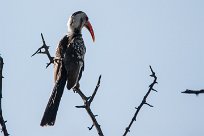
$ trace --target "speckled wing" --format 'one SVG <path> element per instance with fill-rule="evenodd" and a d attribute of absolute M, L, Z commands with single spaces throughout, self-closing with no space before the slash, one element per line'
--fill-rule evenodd
<path fill-rule="evenodd" d="M 86 50 L 83 40 L 81 36 L 77 36 L 79 37 L 75 37 L 70 43 L 66 51 L 64 59 L 65 68 L 67 72 L 67 88 L 70 89 L 75 87 L 78 83 L 81 77 L 82 73 L 82 72 L 84 69 L 84 57 Z"/>

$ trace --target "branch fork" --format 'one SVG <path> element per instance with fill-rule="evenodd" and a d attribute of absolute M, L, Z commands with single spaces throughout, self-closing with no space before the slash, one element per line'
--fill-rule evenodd
<path fill-rule="evenodd" d="M 89 130 L 92 130 L 93 126 L 95 126 L 99 136 L 104 136 L 101 128 L 96 119 L 96 117 L 99 115 L 94 115 L 93 112 L 92 112 L 90 107 L 92 102 L 93 102 L 94 99 L 100 85 L 101 76 L 100 74 L 98 81 L 98 82 L 95 88 L 94 92 L 93 92 L 91 97 L 86 97 L 83 93 L 79 88 L 75 89 L 76 93 L 77 92 L 84 102 L 84 105 L 80 106 L 74 106 L 77 108 L 85 108 L 87 112 L 92 120 L 93 124 L 91 127 L 88 127 Z"/>
<path fill-rule="evenodd" d="M 41 32 L 41 36 L 43 43 L 43 45 L 39 48 L 38 49 L 33 55 L 32 53 L 32 56 L 30 57 L 32 57 L 37 54 L 46 54 L 49 60 L 49 61 L 46 66 L 46 68 L 50 66 L 50 64 L 54 63 L 54 57 L 51 57 L 49 50 L 49 47 L 51 46 L 47 46 L 44 39 L 43 35 Z"/>

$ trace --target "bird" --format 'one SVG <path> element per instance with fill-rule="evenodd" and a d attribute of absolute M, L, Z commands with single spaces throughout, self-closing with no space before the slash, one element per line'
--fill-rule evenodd
<path fill-rule="evenodd" d="M 54 59 L 54 87 L 43 115 L 40 125 L 43 126 L 53 126 L 55 123 L 56 118 L 59 105 L 64 91 L 65 85 L 68 90 L 73 89 L 79 89 L 80 85 L 79 84 L 79 80 L 80 80 L 82 76 L 82 72 L 84 71 L 84 57 L 86 52 L 86 48 L 82 37 L 82 29 L 83 27 L 87 28 L 91 35 L 93 42 L 95 41 L 95 37 L 93 29 L 88 17 L 85 12 L 81 11 L 77 11 L 72 14 L 69 18 L 67 23 L 68 31 L 66 35 L 61 39 L 56 49 L 56 51 Z"/>

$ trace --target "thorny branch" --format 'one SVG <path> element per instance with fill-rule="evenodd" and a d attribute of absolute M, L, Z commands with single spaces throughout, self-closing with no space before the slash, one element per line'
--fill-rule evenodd
<path fill-rule="evenodd" d="M 124 136 L 126 136 L 129 131 L 130 133 L 130 128 L 132 125 L 134 121 L 136 121 L 137 116 L 140 110 L 144 104 L 149 105 L 147 106 L 153 107 L 153 106 L 146 102 L 146 100 L 149 95 L 151 91 L 153 91 L 158 92 L 153 88 L 154 86 L 157 82 L 157 76 L 156 76 L 154 71 L 153 70 L 151 66 L 150 65 L 150 69 L 152 73 L 150 76 L 154 78 L 153 82 L 149 85 L 149 88 L 148 92 L 147 92 L 139 106 L 136 108 L 136 111 L 130 123 L 126 129 L 123 135 Z"/>
<path fill-rule="evenodd" d="M 198 95 L 202 93 L 204 93 L 204 89 L 198 90 L 193 90 L 185 89 L 187 90 L 180 93 L 193 94 Z"/>
<path fill-rule="evenodd" d="M 8 121 L 4 121 L 4 119 L 2 113 L 1 101 L 2 95 L 2 80 L 3 76 L 2 75 L 3 66 L 4 62 L 3 64 L 3 59 L 0 55 L 0 123 L 2 127 L 2 130 L 4 134 L 4 136 L 9 136 L 6 126 L 6 124 L 4 124 Z"/>
<path fill-rule="evenodd" d="M 42 33 L 41 34 L 42 39 L 43 43 L 43 44 L 31 57 L 37 54 L 46 54 L 50 62 L 48 63 L 47 64 L 46 69 L 50 64 L 54 63 L 54 57 L 51 57 L 50 53 L 49 52 L 49 46 L 46 45 L 44 38 Z M 43 50 L 44 48 L 44 52 Z"/>
<path fill-rule="evenodd" d="M 80 89 L 75 89 L 75 90 L 80 96 L 84 102 L 84 105 L 80 106 L 76 106 L 76 108 L 85 108 L 87 112 L 92 120 L 93 124 L 91 127 L 88 127 L 90 131 L 93 127 L 94 126 L 95 126 L 97 130 L 99 136 L 104 136 L 100 126 L 97 121 L 95 117 L 98 115 L 94 115 L 90 107 L 93 100 L 97 92 L 100 85 L 101 76 L 100 74 L 98 81 L 98 82 L 94 91 L 91 97 L 86 97 Z"/>

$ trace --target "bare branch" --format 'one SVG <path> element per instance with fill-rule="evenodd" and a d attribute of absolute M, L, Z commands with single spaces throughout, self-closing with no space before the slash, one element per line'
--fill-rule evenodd
<path fill-rule="evenodd" d="M 86 97 L 80 89 L 78 88 L 73 91 L 76 91 L 77 92 L 84 102 L 84 105 L 82 106 L 75 106 L 78 108 L 85 108 L 93 123 L 93 125 L 91 128 L 90 126 L 89 129 L 90 131 L 92 128 L 94 126 L 95 126 L 99 136 L 104 136 L 100 126 L 97 121 L 95 117 L 99 115 L 94 115 L 90 107 L 91 103 L 93 100 L 95 96 L 100 85 L 100 82 L 101 76 L 100 74 L 98 81 L 98 82 L 94 91 L 90 99 L 87 99 L 90 97 Z"/>
<path fill-rule="evenodd" d="M 198 90 L 193 90 L 185 89 L 187 90 L 180 93 L 193 94 L 198 95 L 202 93 L 204 93 L 204 89 Z"/>
<path fill-rule="evenodd" d="M 100 85 L 101 75 L 100 75 L 95 89 L 89 101 L 89 103 L 90 105 L 93 100 L 95 96 Z"/>
<path fill-rule="evenodd" d="M 0 123 L 2 127 L 2 130 L 4 134 L 4 136 L 9 136 L 6 126 L 6 124 L 4 124 L 8 121 L 4 121 L 4 119 L 2 113 L 2 106 L 1 102 L 2 94 L 2 81 L 3 75 L 2 77 L 3 66 L 4 62 L 3 64 L 3 59 L 0 55 Z"/>
<path fill-rule="evenodd" d="M 151 91 L 155 91 L 155 89 L 153 89 L 154 86 L 157 82 L 157 78 L 154 71 L 153 70 L 151 66 L 150 65 L 150 69 L 152 73 L 150 76 L 154 78 L 153 82 L 149 85 L 149 89 L 148 92 L 147 92 L 139 106 L 135 108 L 136 110 L 136 111 L 130 123 L 127 128 L 126 128 L 124 133 L 123 136 L 126 136 L 129 131 L 130 133 L 130 128 L 132 125 L 134 121 L 136 121 L 137 116 L 140 110 L 144 104 L 149 105 L 147 106 L 153 107 L 153 106 L 147 103 L 146 104 L 146 100 L 149 95 Z"/>
<path fill-rule="evenodd" d="M 37 54 L 46 54 L 49 60 L 49 62 L 47 64 L 46 69 L 50 64 L 54 63 L 54 57 L 51 57 L 49 50 L 49 46 L 46 45 L 44 38 L 42 33 L 41 32 L 41 36 L 43 43 L 43 45 L 39 48 L 38 49 L 31 57 L 32 57 Z"/>
<path fill-rule="evenodd" d="M 0 98 L 2 98 L 2 80 L 3 76 L 2 75 L 3 67 L 4 61 L 3 63 L 3 59 L 0 55 Z"/>

